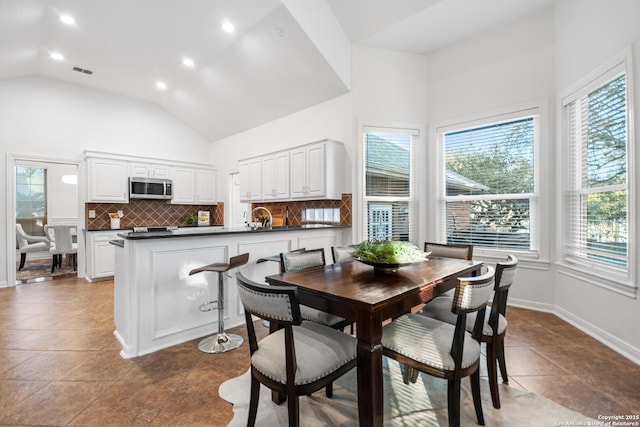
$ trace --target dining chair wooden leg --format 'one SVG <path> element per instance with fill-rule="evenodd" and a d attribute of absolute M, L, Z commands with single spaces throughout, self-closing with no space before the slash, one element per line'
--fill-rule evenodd
<path fill-rule="evenodd" d="M 479 366 L 474 373 L 470 375 L 470 379 L 472 392 L 473 401 L 477 419 L 479 425 L 485 425 L 483 414 L 482 406 L 482 402 L 480 390 L 480 371 Z"/>
<path fill-rule="evenodd" d="M 298 427 L 299 425 L 299 397 L 296 395 L 287 396 L 288 404 L 288 414 L 289 426 Z"/>
<path fill-rule="evenodd" d="M 500 410 L 500 402 L 498 386 L 497 371 L 497 353 L 496 344 L 487 342 L 486 346 L 487 352 L 486 351 L 487 371 L 490 391 L 493 407 Z"/>
<path fill-rule="evenodd" d="M 503 382 L 508 385 L 508 377 L 506 365 L 505 354 L 504 341 L 504 337 L 500 337 L 498 341 L 494 344 L 496 347 L 496 352 L 502 378 Z"/>
<path fill-rule="evenodd" d="M 247 425 L 251 427 L 255 426 L 256 419 L 259 400 L 259 396 L 261 384 L 252 374 L 251 378 L 251 382 L 250 401 L 248 418 Z"/>
<path fill-rule="evenodd" d="M 333 395 L 333 382 L 328 383 L 325 388 L 325 393 L 326 397 L 331 398 Z"/>
<path fill-rule="evenodd" d="M 460 403 L 461 381 L 461 377 L 456 375 L 454 378 L 448 380 L 448 411 L 449 427 L 460 427 Z"/>

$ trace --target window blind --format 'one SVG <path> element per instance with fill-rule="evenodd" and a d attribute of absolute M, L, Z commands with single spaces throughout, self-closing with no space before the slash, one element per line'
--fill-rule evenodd
<path fill-rule="evenodd" d="M 448 243 L 471 244 L 475 246 L 529 250 L 535 248 L 537 228 L 537 198 L 535 190 L 535 166 L 534 161 L 537 120 L 537 109 L 529 115 L 501 120 L 498 116 L 483 124 L 470 127 L 449 128 L 441 133 L 443 167 L 440 186 L 443 204 L 442 227 Z"/>
<path fill-rule="evenodd" d="M 366 129 L 363 136 L 364 180 L 364 202 L 366 208 L 363 213 L 367 239 L 378 239 L 409 240 L 413 233 L 415 212 L 415 204 L 413 200 L 414 172 L 414 145 L 417 132 L 410 130 L 386 129 Z"/>
<path fill-rule="evenodd" d="M 565 173 L 565 259 L 570 262 L 584 262 L 595 263 L 623 271 L 628 268 L 628 244 L 629 232 L 628 223 L 627 152 L 627 115 L 626 78 L 624 74 L 620 74 L 567 103 L 563 107 L 564 138 L 566 142 L 567 167 Z"/>

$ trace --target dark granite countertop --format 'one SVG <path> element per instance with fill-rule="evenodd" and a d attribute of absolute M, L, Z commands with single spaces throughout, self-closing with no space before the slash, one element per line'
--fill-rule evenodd
<path fill-rule="evenodd" d="M 219 226 L 199 227 L 186 227 L 175 230 L 167 231 L 157 231 L 139 232 L 127 231 L 118 233 L 118 237 L 129 240 L 186 237 L 193 237 L 237 234 L 257 234 L 279 232 L 286 232 L 325 229 L 333 229 L 352 228 L 349 225 L 308 224 L 305 225 L 285 226 L 267 228 L 263 228 L 251 229 L 247 227 L 238 227 L 228 228 Z"/>

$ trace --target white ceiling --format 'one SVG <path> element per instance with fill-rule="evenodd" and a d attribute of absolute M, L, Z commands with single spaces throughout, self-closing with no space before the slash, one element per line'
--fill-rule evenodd
<path fill-rule="evenodd" d="M 29 75 L 40 75 L 133 97 L 158 104 L 212 141 L 250 128 L 346 93 L 350 90 L 282 1 L 274 0 L 0 0 L 0 80 Z M 315 0 L 326 3 L 352 44 L 425 54 L 520 18 L 527 14 L 553 6 L 559 0 Z M 237 28 L 232 35 L 221 30 L 224 19 L 233 22 Z M 70 27 L 59 20 L 61 14 L 73 15 L 77 23 Z M 184 57 L 193 58 L 195 66 L 192 70 L 181 64 Z M 166 82 L 168 90 L 160 91 L 154 86 L 157 79 Z M 54 61 L 49 56 L 54 51 L 64 54 L 64 61 Z M 73 66 L 94 71 L 91 75 L 71 70 Z"/>

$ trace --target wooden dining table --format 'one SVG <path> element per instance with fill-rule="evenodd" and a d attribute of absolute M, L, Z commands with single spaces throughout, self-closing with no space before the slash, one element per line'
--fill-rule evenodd
<path fill-rule="evenodd" d="M 433 257 L 426 261 L 400 268 L 394 272 L 381 272 L 368 265 L 355 261 L 278 274 L 266 277 L 267 282 L 274 285 L 297 285 L 300 303 L 356 322 L 358 411 L 360 426 L 382 426 L 384 417 L 383 386 L 383 355 L 381 342 L 383 322 L 400 316 L 454 287 L 457 278 L 477 274 L 482 262 L 457 259 Z"/>

